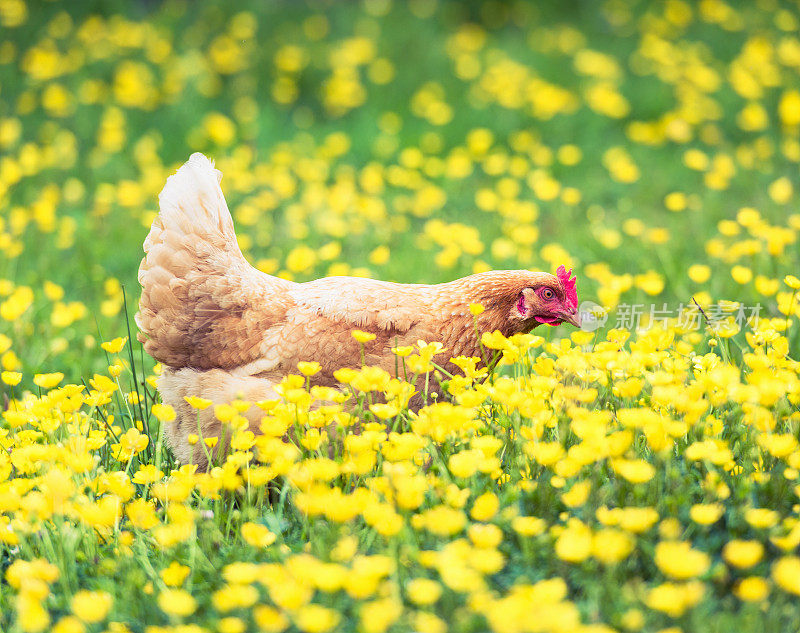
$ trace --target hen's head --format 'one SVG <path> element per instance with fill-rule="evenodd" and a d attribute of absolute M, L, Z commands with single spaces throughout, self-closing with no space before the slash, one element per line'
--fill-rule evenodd
<path fill-rule="evenodd" d="M 576 278 L 571 277 L 572 272 L 560 266 L 555 275 L 543 272 L 509 271 L 499 288 L 495 288 L 494 304 L 497 317 L 505 321 L 500 328 L 511 333 L 529 331 L 540 324 L 557 325 L 566 322 L 580 328 L 580 321 L 576 288 Z"/>

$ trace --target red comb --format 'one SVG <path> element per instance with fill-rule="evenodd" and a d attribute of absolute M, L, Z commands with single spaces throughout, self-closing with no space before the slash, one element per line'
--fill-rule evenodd
<path fill-rule="evenodd" d="M 577 309 L 578 299 L 577 301 L 576 283 L 577 279 L 575 277 L 571 278 L 572 270 L 571 268 L 568 272 L 562 264 L 557 270 L 556 274 L 564 289 L 565 293 L 565 301 L 568 306 Z"/>

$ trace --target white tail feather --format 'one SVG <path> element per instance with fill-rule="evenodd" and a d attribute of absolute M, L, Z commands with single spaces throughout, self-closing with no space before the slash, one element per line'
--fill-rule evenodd
<path fill-rule="evenodd" d="M 214 167 L 214 163 L 201 153 L 193 153 L 189 159 L 174 175 L 170 176 L 159 196 L 160 214 L 165 229 L 191 234 L 202 232 L 220 232 L 227 238 L 235 241 L 233 222 L 220 186 L 222 173 Z"/>

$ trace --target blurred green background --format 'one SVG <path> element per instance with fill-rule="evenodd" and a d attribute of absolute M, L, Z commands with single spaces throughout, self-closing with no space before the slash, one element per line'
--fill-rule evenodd
<path fill-rule="evenodd" d="M 32 2 L 0 0 L 0 286 L 3 368 L 31 371 L 66 370 L 77 375 L 105 364 L 96 342 L 125 334 L 123 288 L 133 315 L 139 292 L 135 274 L 165 178 L 195 150 L 215 158 L 246 257 L 263 271 L 302 280 L 333 274 L 355 274 L 408 282 L 440 282 L 489 268 L 576 269 L 580 297 L 611 308 L 620 303 L 688 304 L 693 296 L 705 306 L 724 298 L 764 306 L 764 314 L 778 315 L 789 297 L 780 280 L 797 269 L 800 52 L 798 3 L 767 0 L 729 5 L 719 0 L 646 2 L 473 2 L 365 0 L 361 2 Z"/>

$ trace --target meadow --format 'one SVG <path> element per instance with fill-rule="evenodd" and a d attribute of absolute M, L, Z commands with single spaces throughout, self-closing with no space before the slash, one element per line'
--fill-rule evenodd
<path fill-rule="evenodd" d="M 12 633 L 396 632 L 467 633 L 786 631 L 800 628 L 800 334 L 800 248 L 800 7 L 796 2 L 699 0 L 562 2 L 408 0 L 224 2 L 0 1 L 0 630 Z M 365 367 L 349 368 L 337 392 L 307 386 L 315 363 L 304 363 L 280 385 L 282 400 L 264 402 L 260 430 L 243 425 L 244 401 L 215 406 L 215 413 L 231 432 L 233 452 L 205 473 L 175 462 L 160 436 L 175 411 L 159 403 L 154 381 L 161 369 L 136 341 L 137 269 L 164 180 L 196 150 L 216 160 L 245 257 L 264 272 L 300 281 L 336 274 L 431 284 L 490 269 L 573 267 L 580 300 L 597 304 L 591 328 L 545 327 L 508 339 L 484 332 L 483 346 L 500 360 L 490 371 L 462 358 L 463 377 L 442 374 L 435 340 L 397 351 L 398 363 L 430 378 L 439 395 L 415 414 L 406 407 L 413 388 L 397 377 Z M 212 403 L 193 397 L 198 411 Z"/>

